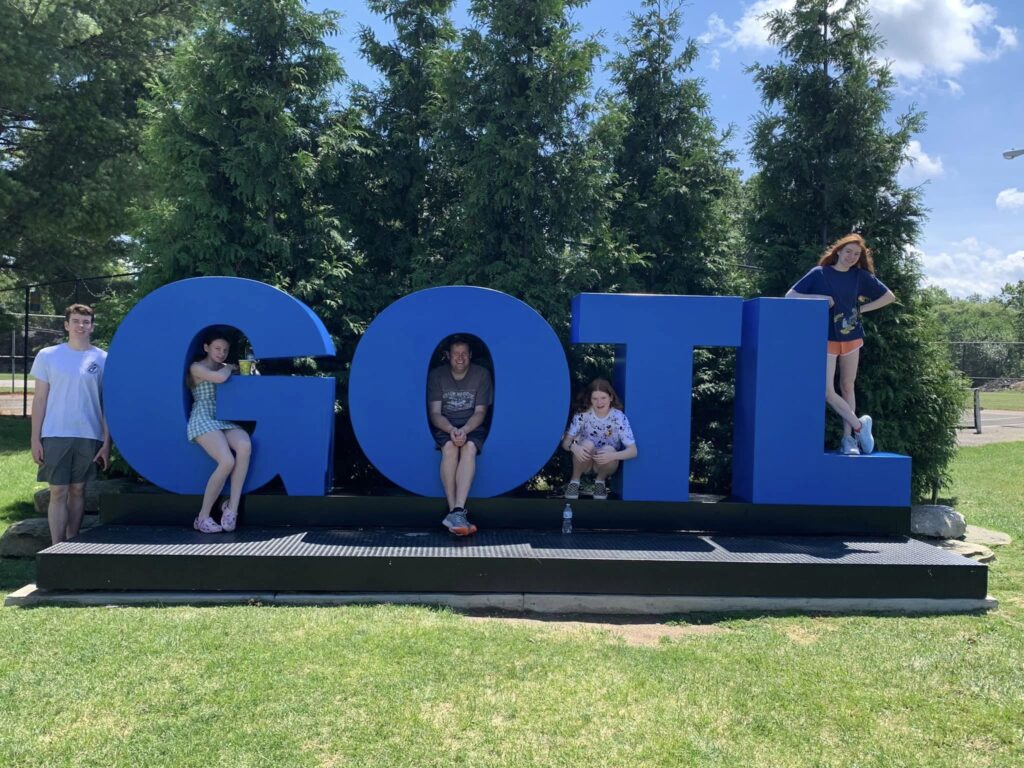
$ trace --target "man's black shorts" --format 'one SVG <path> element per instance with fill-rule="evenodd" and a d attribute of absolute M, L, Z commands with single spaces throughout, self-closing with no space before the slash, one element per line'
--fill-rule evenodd
<path fill-rule="evenodd" d="M 478 455 L 482 454 L 483 443 L 487 436 L 487 430 L 481 427 L 474 430 L 467 435 L 467 440 L 474 443 L 476 447 Z M 433 429 L 433 434 L 438 451 L 442 449 L 445 443 L 449 442 L 451 438 L 449 434 L 437 429 Z M 452 425 L 457 427 L 460 425 Z"/>

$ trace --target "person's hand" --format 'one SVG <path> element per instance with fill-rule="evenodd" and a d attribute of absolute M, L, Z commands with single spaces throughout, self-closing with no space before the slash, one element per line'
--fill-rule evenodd
<path fill-rule="evenodd" d="M 43 466 L 43 447 L 40 438 L 31 438 L 31 452 L 33 460 L 38 466 Z"/>
<path fill-rule="evenodd" d="M 592 452 L 587 448 L 580 444 L 574 443 L 571 448 L 573 455 L 582 462 L 591 461 L 593 458 Z"/>
<path fill-rule="evenodd" d="M 111 447 L 108 442 L 104 442 L 100 449 L 94 457 L 93 462 L 99 465 L 100 468 L 105 471 L 110 467 L 110 453 Z"/>
<path fill-rule="evenodd" d="M 450 434 L 453 444 L 457 447 L 461 447 L 467 442 L 467 434 L 460 428 L 454 428 Z"/>
<path fill-rule="evenodd" d="M 616 460 L 614 455 L 616 452 L 609 446 L 605 446 L 596 452 L 593 458 L 594 463 L 599 466 L 604 466 Z"/>

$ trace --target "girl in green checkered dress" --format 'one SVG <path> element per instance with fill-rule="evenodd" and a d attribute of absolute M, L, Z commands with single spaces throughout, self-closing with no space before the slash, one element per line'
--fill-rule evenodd
<path fill-rule="evenodd" d="M 205 488 L 201 510 L 194 522 L 194 528 L 201 533 L 214 533 L 234 530 L 236 526 L 239 502 L 251 454 L 251 443 L 249 435 L 235 423 L 216 419 L 216 387 L 226 382 L 237 370 L 237 366 L 225 362 L 231 347 L 223 331 L 213 330 L 204 337 L 202 358 L 191 364 L 187 382 L 193 397 L 193 406 L 188 423 L 187 434 L 188 439 L 199 444 L 217 464 Z M 230 479 L 230 497 L 221 504 L 221 518 L 219 524 L 212 519 L 211 513 L 226 483 Z"/>

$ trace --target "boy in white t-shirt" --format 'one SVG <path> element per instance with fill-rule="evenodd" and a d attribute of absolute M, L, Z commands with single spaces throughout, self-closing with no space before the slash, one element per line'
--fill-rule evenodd
<path fill-rule="evenodd" d="M 90 344 L 95 321 L 93 310 L 84 304 L 72 304 L 65 312 L 65 329 L 68 333 L 68 342 L 42 349 L 36 357 L 30 371 L 36 382 L 32 407 L 31 448 L 33 459 L 39 466 L 38 480 L 49 483 L 50 496 L 48 515 L 52 543 L 58 543 L 77 536 L 82 522 L 86 482 L 95 476 L 97 464 L 105 470 L 109 464 L 111 443 L 102 407 L 102 383 L 106 352 Z"/>

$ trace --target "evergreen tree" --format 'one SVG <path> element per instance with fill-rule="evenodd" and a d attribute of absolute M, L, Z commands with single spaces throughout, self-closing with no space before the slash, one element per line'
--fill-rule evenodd
<path fill-rule="evenodd" d="M 684 294 L 723 294 L 737 290 L 736 253 L 741 245 L 736 218 L 739 194 L 738 172 L 730 166 L 736 159 L 725 146 L 729 134 L 719 134 L 709 112 L 709 100 L 700 80 L 689 75 L 699 50 L 694 40 L 687 40 L 679 54 L 673 54 L 680 41 L 681 12 L 679 3 L 645 0 L 643 13 L 633 15 L 629 34 L 619 40 L 626 50 L 612 61 L 611 72 L 615 89 L 608 114 L 602 122 L 607 126 L 605 139 L 613 148 L 615 178 L 620 190 L 610 218 L 615 233 L 633 245 L 643 260 L 633 265 L 623 287 L 630 291 Z"/>
<path fill-rule="evenodd" d="M 891 129 L 886 120 L 892 105 L 893 76 L 877 56 L 881 41 L 868 19 L 865 0 L 798 0 L 792 10 L 775 12 L 770 19 L 771 40 L 780 46 L 782 59 L 773 65 L 750 67 L 766 107 L 752 127 L 750 146 L 758 174 L 751 180 L 750 249 L 764 271 L 762 289 L 766 295 L 781 295 L 815 263 L 825 245 L 857 227 L 874 250 L 877 273 L 896 295 L 899 303 L 868 317 L 869 330 L 857 383 L 859 411 L 878 415 L 876 435 L 882 449 L 909 454 L 914 460 L 914 492 L 919 495 L 943 476 L 955 450 L 955 431 L 962 405 L 961 381 L 953 371 L 935 333 L 921 295 L 921 270 L 910 250 L 924 217 L 920 188 L 903 188 L 896 182 L 899 169 L 908 156 L 909 139 L 923 127 L 923 115 L 913 110 L 897 117 Z M 839 420 L 830 418 L 833 433 Z"/>
<path fill-rule="evenodd" d="M 149 214 L 145 238 L 155 269 L 150 279 L 156 283 L 198 275 L 229 275 L 258 279 L 286 290 L 317 307 L 321 313 L 345 315 L 342 279 L 350 273 L 352 253 L 343 228 L 322 198 L 320 162 L 328 126 L 330 90 L 344 75 L 336 55 L 325 43 L 325 36 L 336 32 L 336 13 L 307 13 L 301 0 L 218 0 L 206 9 L 199 32 L 180 45 L 166 74 L 153 84 L 146 149 L 163 182 L 163 196 Z"/>
<path fill-rule="evenodd" d="M 124 236 L 135 231 L 134 204 L 152 188 L 138 151 L 143 121 L 138 107 L 148 81 L 166 59 L 175 42 L 194 21 L 196 2 L 169 3 L 164 0 L 67 0 L 58 3 L 23 0 L 0 0 L 0 253 L 7 267 L 16 269 L 22 282 L 74 279 L 122 268 L 115 263 L 132 257 L 134 242 Z"/>
<path fill-rule="evenodd" d="M 570 296 L 582 289 L 602 287 L 613 258 L 607 246 L 606 167 L 599 148 L 588 141 L 593 106 L 587 99 L 594 60 L 601 48 L 596 41 L 575 39 L 577 28 L 567 17 L 568 10 L 584 3 L 580 0 L 540 0 L 528 4 L 512 0 L 473 0 L 470 11 L 480 26 L 464 31 L 459 48 L 448 55 L 445 84 L 438 107 L 438 158 L 452 181 L 454 200 L 445 225 L 447 232 L 433 259 L 416 275 L 421 284 L 474 284 L 502 290 L 531 304 L 566 337 Z"/>

